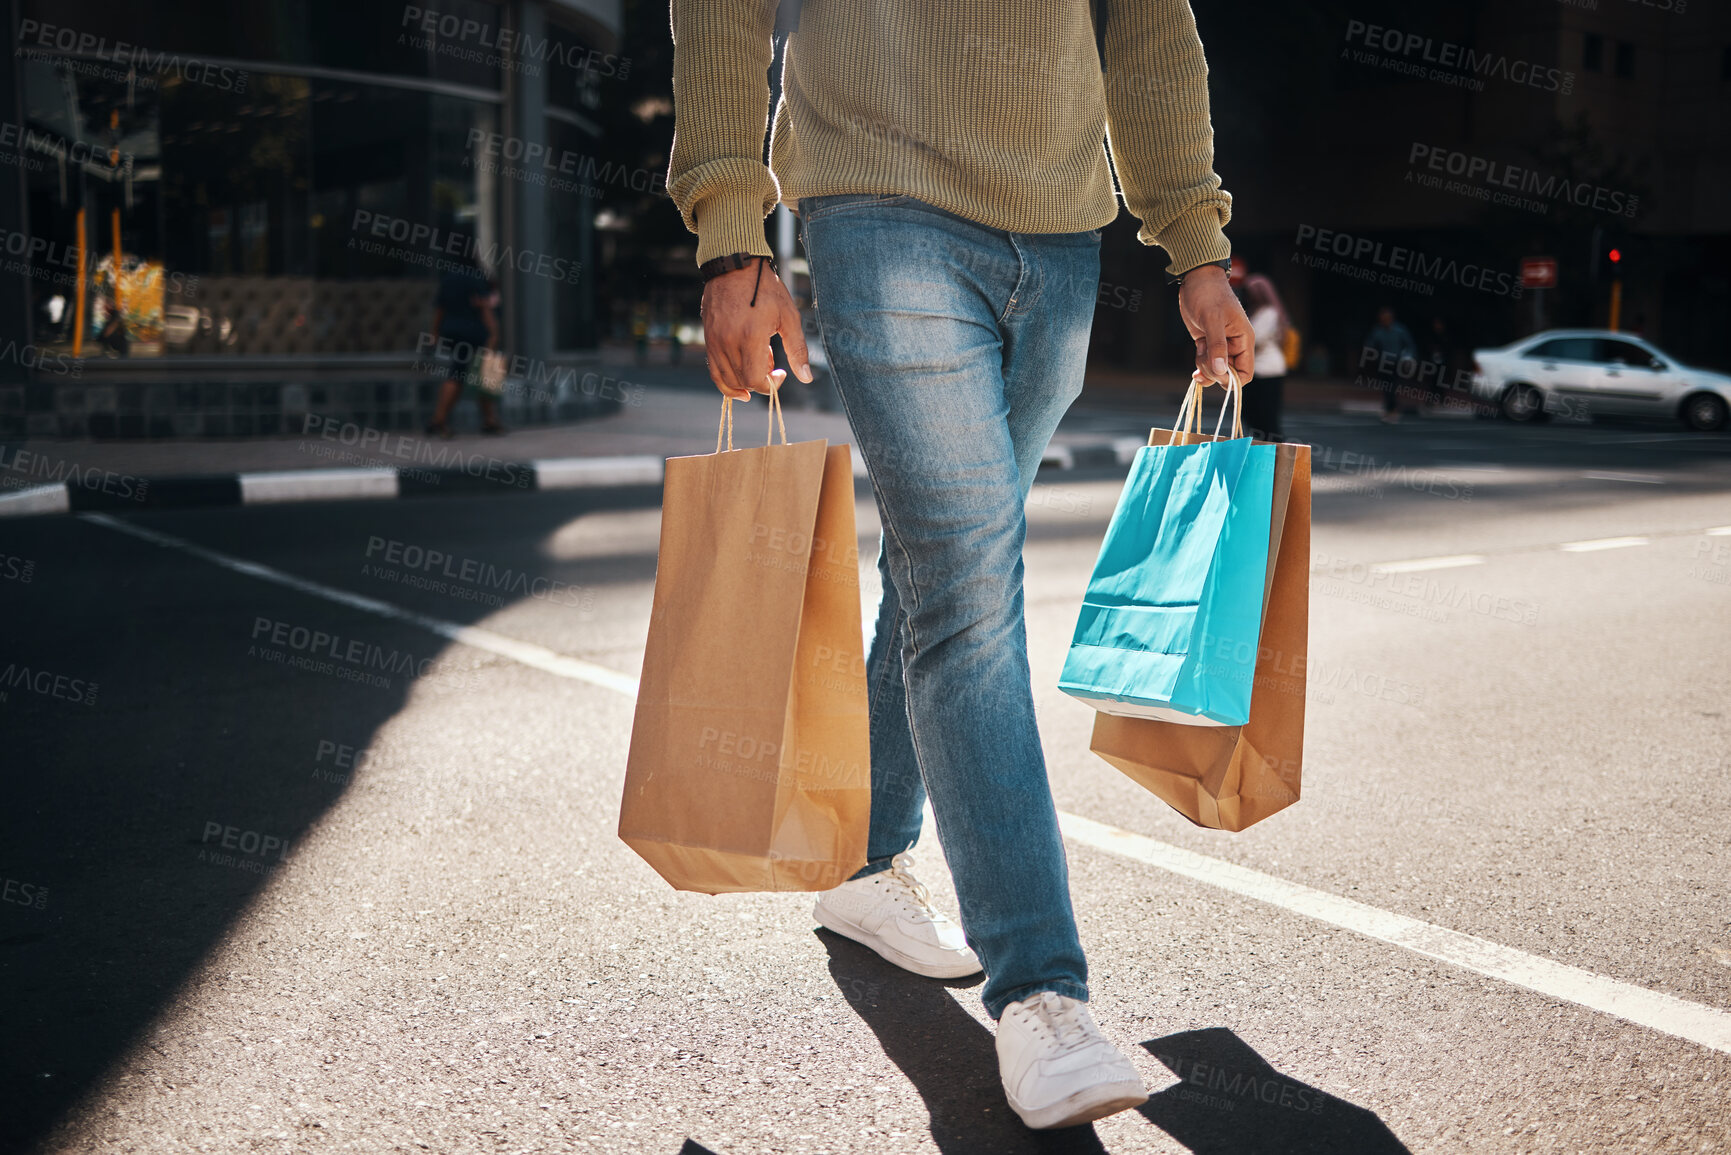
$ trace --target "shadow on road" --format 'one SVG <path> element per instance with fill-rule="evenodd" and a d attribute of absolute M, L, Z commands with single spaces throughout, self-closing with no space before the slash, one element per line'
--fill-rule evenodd
<path fill-rule="evenodd" d="M 5 553 L 32 561 L 37 580 L 0 587 L 0 722 L 9 773 L 0 827 L 0 1152 L 32 1150 L 135 1045 L 145 1042 L 164 1007 L 230 935 L 275 872 L 293 861 L 302 841 L 343 795 L 375 735 L 415 694 L 471 693 L 466 657 L 426 631 L 223 570 L 205 560 L 74 519 L 45 516 L 7 525 Z M 549 532 L 589 512 L 654 505 L 657 491 L 587 495 L 364 503 L 375 508 L 315 505 L 154 513 L 126 519 L 311 578 L 468 625 L 492 612 L 478 602 L 360 578 L 370 540 L 384 534 L 485 561 L 500 570 L 587 584 L 644 579 L 644 565 L 632 559 L 583 569 L 538 551 Z M 365 666 L 339 656 L 358 652 L 384 659 Z M 260 976 L 229 974 L 227 983 L 260 983 Z M 440 781 L 456 794 L 468 781 Z"/>
<path fill-rule="evenodd" d="M 829 970 L 840 992 L 880 1041 L 886 1056 L 905 1074 L 928 1106 L 931 1135 L 939 1150 L 950 1155 L 1021 1152 L 1080 1155 L 1105 1151 L 1092 1125 L 1038 1133 L 1025 1128 L 1008 1107 L 1000 1084 L 992 1034 L 957 1004 L 947 987 L 975 986 L 978 978 L 947 983 L 911 976 L 857 943 L 823 929 L 817 932 L 829 954 Z"/>
<path fill-rule="evenodd" d="M 1150 1098 L 1140 1110 L 1152 1122 L 1197 1155 L 1398 1155 L 1409 1151 L 1374 1113 L 1280 1073 L 1228 1028 L 1212 1028 L 1178 1033 L 1142 1044 L 1181 1081 Z"/>

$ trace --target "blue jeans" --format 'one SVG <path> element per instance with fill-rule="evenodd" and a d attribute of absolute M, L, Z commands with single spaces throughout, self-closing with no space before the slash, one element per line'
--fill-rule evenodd
<path fill-rule="evenodd" d="M 840 397 L 871 476 L 884 529 L 878 560 L 884 591 L 868 665 L 873 785 L 868 875 L 917 842 L 927 793 L 957 889 L 963 929 L 988 974 L 981 998 L 995 1019 L 1007 1004 L 1046 990 L 1086 1000 L 1086 964 L 1071 909 L 1066 861 L 1036 725 L 1027 653 L 1023 598 L 1024 503 L 1047 443 L 1081 387 L 1098 281 L 1099 232 L 1029 235 L 990 229 L 906 196 L 868 194 L 806 198 L 800 207 L 821 331 Z"/>

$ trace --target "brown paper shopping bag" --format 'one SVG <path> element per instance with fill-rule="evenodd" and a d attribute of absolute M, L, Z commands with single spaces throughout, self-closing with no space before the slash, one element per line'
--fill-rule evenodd
<path fill-rule="evenodd" d="M 728 404 L 724 402 L 727 449 L 667 461 L 657 575 L 619 823 L 619 836 L 677 889 L 707 892 L 832 889 L 865 865 L 870 799 L 869 744 L 850 447 L 815 440 L 754 449 L 732 450 Z"/>
<path fill-rule="evenodd" d="M 1096 716 L 1090 749 L 1200 826 L 1238 832 L 1298 800 L 1301 780 L 1307 654 L 1311 477 L 1309 445 L 1277 443 L 1268 571 L 1265 581 L 1264 614 L 1248 723 L 1239 727 L 1203 727 L 1101 713 Z M 1167 444 L 1174 431 L 1155 429 L 1149 444 Z"/>

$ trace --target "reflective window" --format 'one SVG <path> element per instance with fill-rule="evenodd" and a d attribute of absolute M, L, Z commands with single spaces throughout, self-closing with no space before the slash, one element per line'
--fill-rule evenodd
<path fill-rule="evenodd" d="M 178 0 L 171 4 L 117 5 L 105 0 L 23 0 L 18 50 L 26 59 L 37 53 L 70 54 L 147 74 L 194 71 L 236 64 L 292 64 L 434 80 L 498 89 L 502 66 L 523 50 L 522 37 L 511 27 L 504 7 L 481 0 L 440 0 L 433 4 L 359 4 L 344 0 L 294 0 L 279 4 L 236 3 L 231 0 Z"/>
<path fill-rule="evenodd" d="M 411 351 L 427 324 L 436 276 L 454 262 L 487 262 L 500 246 L 497 178 L 471 165 L 470 142 L 496 130 L 498 111 L 494 103 L 398 86 L 259 72 L 124 73 L 81 58 L 38 56 L 21 59 L 28 149 L 38 163 L 27 169 L 30 226 L 46 253 L 30 277 L 36 315 L 48 340 L 63 350 L 128 357 Z"/>
<path fill-rule="evenodd" d="M 1523 356 L 1529 359 L 1547 360 L 1592 361 L 1594 357 L 1593 338 L 1576 337 L 1578 338 L 1557 338 L 1542 342 L 1526 352 Z"/>
<path fill-rule="evenodd" d="M 1646 368 L 1654 363 L 1654 358 L 1649 351 L 1631 342 L 1606 338 L 1597 339 L 1594 359 L 1599 362 Z"/>

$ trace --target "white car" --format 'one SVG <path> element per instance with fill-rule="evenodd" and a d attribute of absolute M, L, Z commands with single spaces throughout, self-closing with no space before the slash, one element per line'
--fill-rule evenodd
<path fill-rule="evenodd" d="M 1607 329 L 1546 330 L 1501 348 L 1475 350 L 1473 388 L 1475 396 L 1498 407 L 1503 416 L 1519 423 L 1552 415 L 1616 415 L 1672 418 L 1697 431 L 1725 429 L 1731 409 L 1731 375 L 1682 365 L 1640 337 Z"/>

